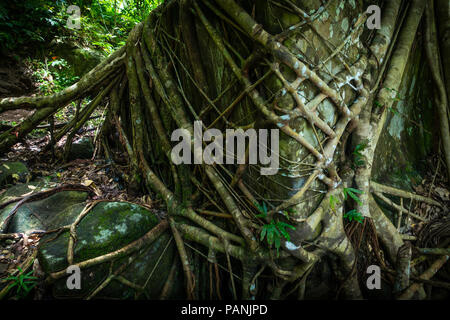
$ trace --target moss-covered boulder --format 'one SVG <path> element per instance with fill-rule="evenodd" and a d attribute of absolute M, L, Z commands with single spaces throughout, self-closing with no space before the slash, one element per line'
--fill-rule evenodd
<path fill-rule="evenodd" d="M 48 190 L 49 186 L 50 187 L 47 181 L 43 179 L 39 179 L 26 183 L 19 183 L 15 185 L 10 187 L 0 195 L 0 205 L 8 201 L 22 197 L 28 195 L 33 192 L 38 192 Z"/>
<path fill-rule="evenodd" d="M 24 182 L 30 179 L 30 173 L 28 169 L 24 163 L 20 162 L 4 162 L 0 164 L 0 187 L 5 185 L 20 182 Z"/>
<path fill-rule="evenodd" d="M 52 286 L 52 295 L 57 298 L 86 298 L 100 286 L 110 274 L 126 264 L 124 271 L 97 294 L 96 298 L 133 298 L 137 292 L 135 287 L 124 284 L 123 278 L 141 287 L 145 286 L 145 292 L 139 297 L 146 298 L 158 298 L 169 274 L 176 253 L 174 243 L 170 234 L 166 232 L 150 245 L 131 255 L 111 262 L 103 263 L 81 270 L 81 289 L 68 289 L 66 285 L 67 278 L 63 278 L 55 282 Z M 122 248 L 140 238 L 159 223 L 158 219 L 155 214 L 140 206 L 124 202 L 100 202 L 83 218 L 76 228 L 77 240 L 74 250 L 74 264 L 110 253 Z M 47 274 L 63 270 L 68 267 L 67 255 L 69 236 L 69 232 L 67 231 L 58 236 L 48 235 L 42 239 L 38 254 L 38 258 L 43 270 Z M 77 215 L 68 214 L 60 211 L 51 222 L 51 226 L 64 225 L 74 221 Z M 180 285 L 174 287 L 171 296 L 177 296 L 180 292 Z M 178 280 L 179 284 L 183 284 L 182 280 Z M 177 277 L 182 276 L 178 271 Z"/>
<path fill-rule="evenodd" d="M 102 61 L 104 57 L 100 52 L 92 49 L 88 47 L 81 47 L 77 44 L 69 41 L 63 42 L 59 40 L 56 40 L 51 43 L 52 47 L 51 54 L 63 59 L 67 61 L 70 69 L 71 73 L 76 76 L 81 77 L 88 72 Z"/>
<path fill-rule="evenodd" d="M 89 48 L 75 48 L 71 53 L 71 55 L 67 55 L 67 59 L 72 66 L 73 66 L 74 72 L 77 76 L 82 76 L 88 72 L 100 63 L 104 57 L 98 52 Z"/>
<path fill-rule="evenodd" d="M 20 205 L 8 224 L 7 228 L 0 230 L 4 233 L 15 232 L 21 232 L 28 233 L 34 230 L 49 230 L 66 224 L 82 210 L 84 206 L 83 202 L 87 200 L 88 192 L 72 191 L 62 191 L 37 201 L 29 202 Z M 18 202 L 14 202 L 0 210 L 0 225 L 1 227 Z M 26 185 L 21 185 L 12 190 L 20 193 L 30 188 L 31 184 Z M 51 222 L 54 217 L 67 216 L 66 222 L 62 219 L 56 223 Z M 11 198 L 11 191 L 8 195 L 4 196 L 5 202 Z"/>

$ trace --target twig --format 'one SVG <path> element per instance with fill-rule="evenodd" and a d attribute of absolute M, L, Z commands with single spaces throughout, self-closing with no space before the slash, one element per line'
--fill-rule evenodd
<path fill-rule="evenodd" d="M 194 275 L 192 271 L 191 266 L 182 237 L 181 236 L 177 229 L 173 218 L 169 218 L 170 225 L 178 250 L 185 276 L 186 276 L 186 292 L 188 300 L 193 300 L 195 297 L 194 290 L 195 286 Z"/>

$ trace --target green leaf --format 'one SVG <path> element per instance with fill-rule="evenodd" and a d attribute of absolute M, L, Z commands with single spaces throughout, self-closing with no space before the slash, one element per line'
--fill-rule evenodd
<path fill-rule="evenodd" d="M 364 216 L 359 212 L 353 209 L 348 212 L 344 214 L 344 218 L 348 219 L 350 222 L 354 220 L 360 223 L 364 220 Z"/>
<path fill-rule="evenodd" d="M 11 276 L 4 279 L 7 280 L 13 280 L 14 282 L 10 284 L 9 283 L 8 290 L 12 288 L 17 287 L 16 292 L 16 296 L 20 298 L 24 298 L 36 285 L 36 281 L 37 277 L 30 275 L 34 272 L 33 271 L 27 272 L 29 273 L 24 274 L 22 268 L 18 267 L 19 272 L 17 276 Z"/>
<path fill-rule="evenodd" d="M 347 188 L 349 191 L 360 194 L 363 194 L 364 192 L 358 189 L 351 188 Z"/>
<path fill-rule="evenodd" d="M 284 237 L 287 241 L 290 241 L 290 236 L 288 232 L 287 234 L 287 232 L 284 228 L 280 228 L 279 230 Z"/>
<path fill-rule="evenodd" d="M 10 289 L 18 285 L 18 282 L 13 282 L 15 283 L 11 283 L 9 286 L 9 290 Z"/>
<path fill-rule="evenodd" d="M 266 225 L 264 226 L 263 227 L 261 231 L 260 241 L 263 241 L 265 236 L 266 236 L 267 231 L 267 227 Z"/>
<path fill-rule="evenodd" d="M 267 235 L 267 241 L 270 246 L 273 244 L 274 234 L 273 230 L 271 228 Z"/>
<path fill-rule="evenodd" d="M 26 293 L 27 291 L 28 293 L 29 289 L 26 283 L 23 283 L 22 287 L 23 291 L 24 289 Z"/>
<path fill-rule="evenodd" d="M 271 228 L 273 233 L 275 234 L 273 235 L 280 237 L 281 235 L 275 224 L 272 224 Z"/>
<path fill-rule="evenodd" d="M 295 230 L 297 229 L 293 226 L 287 223 L 281 221 L 280 220 L 277 224 L 282 227 L 285 228 L 287 227 L 293 229 L 291 230 Z"/>
<path fill-rule="evenodd" d="M 265 236 L 268 245 L 271 249 L 273 244 L 277 250 L 277 254 L 279 253 L 279 249 L 281 245 L 281 238 L 282 236 L 289 241 L 290 240 L 290 236 L 286 229 L 289 228 L 295 230 L 295 227 L 289 224 L 282 221 L 278 221 L 272 220 L 269 224 L 265 224 L 262 228 L 260 237 L 260 241 L 263 241 Z M 261 205 L 262 209 L 264 207 Z"/>
<path fill-rule="evenodd" d="M 359 197 L 354 193 L 363 194 L 363 191 L 357 189 L 351 188 L 344 188 L 343 192 L 344 194 L 344 198 L 346 201 L 348 196 L 349 196 L 353 199 L 360 204 L 362 204 L 361 199 L 360 201 Z"/>
<path fill-rule="evenodd" d="M 289 207 L 286 211 L 291 214 L 295 213 L 294 209 L 292 208 L 294 207 Z"/>
<path fill-rule="evenodd" d="M 280 238 L 275 238 L 275 247 L 277 250 L 278 251 L 280 247 L 281 243 Z"/>
<path fill-rule="evenodd" d="M 262 213 L 255 216 L 259 218 L 263 218 L 267 217 L 267 207 L 265 203 L 266 202 L 262 202 L 261 206 L 259 203 L 255 203 L 255 204 L 260 212 Z"/>
<path fill-rule="evenodd" d="M 350 192 L 349 195 L 352 199 L 354 199 L 357 203 L 362 204 L 362 203 L 358 196 L 357 197 L 354 193 Z"/>
<path fill-rule="evenodd" d="M 355 166 L 360 167 L 364 165 L 365 163 L 365 162 L 361 157 L 357 156 L 354 161 Z"/>
<path fill-rule="evenodd" d="M 355 149 L 352 153 L 354 156 L 354 164 L 357 166 L 363 166 L 364 164 L 365 163 L 363 154 L 360 152 L 367 148 L 368 144 L 368 140 L 367 139 L 360 143 L 361 144 L 356 145 Z"/>

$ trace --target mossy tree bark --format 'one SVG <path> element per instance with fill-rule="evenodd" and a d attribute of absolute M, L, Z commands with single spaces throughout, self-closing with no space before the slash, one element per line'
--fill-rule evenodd
<path fill-rule="evenodd" d="M 341 278 L 344 297 L 362 298 L 358 276 L 355 272 L 357 242 L 348 231 L 357 229 L 374 234 L 372 247 L 379 251 L 377 237 L 383 245 L 388 260 L 379 262 L 395 264 L 398 249 L 404 244 L 400 234 L 374 201 L 372 194 L 382 193 L 428 201 L 413 194 L 371 183 L 371 170 L 379 137 L 398 89 L 425 10 L 425 1 L 416 0 L 406 3 L 400 0 L 379 1 L 383 11 L 380 30 L 367 30 L 366 1 L 316 1 L 280 0 L 276 1 L 220 0 L 172 0 L 164 3 L 133 29 L 124 48 L 120 49 L 86 75 L 76 84 L 53 96 L 8 98 L 0 100 L 0 112 L 17 108 L 37 109 L 34 114 L 16 127 L 0 135 L 0 150 L 5 151 L 23 138 L 38 124 L 72 101 L 90 95 L 96 97 L 91 104 L 81 109 L 78 117 L 56 135 L 57 140 L 71 130 L 78 130 L 101 100 L 109 101 L 107 115 L 99 139 L 104 154 L 114 160 L 114 150 L 121 149 L 128 153 L 131 172 L 128 181 L 157 194 L 165 201 L 187 280 L 187 297 L 193 297 L 195 282 L 182 238 L 242 262 L 242 298 L 260 296 L 268 282 L 259 278 L 261 268 L 269 267 L 277 280 L 271 296 L 278 299 L 298 284 L 302 287 L 311 269 L 325 256 L 337 258 L 336 275 Z M 194 120 L 201 120 L 206 128 L 280 128 L 280 167 L 276 176 L 260 176 L 258 165 L 174 165 L 170 158 L 172 130 L 183 127 L 193 135 Z M 280 254 L 259 240 L 262 226 L 281 220 L 296 227 L 289 231 L 289 239 L 281 237 Z M 344 221 L 343 214 L 356 209 L 365 218 L 361 225 Z M 344 201 L 344 188 L 356 188 L 362 191 L 359 202 Z M 269 207 L 267 218 L 258 218 L 259 211 L 256 204 L 263 202 Z M 357 167 L 352 152 L 356 145 L 362 146 Z M 112 132 L 118 132 L 119 142 L 109 138 Z"/>

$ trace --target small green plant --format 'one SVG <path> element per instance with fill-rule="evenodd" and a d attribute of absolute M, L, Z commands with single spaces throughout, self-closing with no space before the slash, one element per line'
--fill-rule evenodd
<path fill-rule="evenodd" d="M 363 194 L 363 191 L 357 189 L 351 188 L 344 188 L 343 192 L 344 194 L 344 199 L 347 200 L 348 196 L 349 196 L 357 202 L 357 203 L 362 204 L 361 200 L 359 198 L 356 194 Z"/>
<path fill-rule="evenodd" d="M 377 100 L 375 100 L 374 103 L 375 107 L 379 108 L 383 107 L 382 103 Z"/>
<path fill-rule="evenodd" d="M 261 243 L 265 238 L 270 248 L 274 245 L 277 251 L 277 255 L 279 255 L 279 249 L 281 245 L 281 237 L 285 237 L 286 241 L 290 241 L 290 236 L 286 229 L 287 227 L 293 230 L 297 229 L 295 227 L 285 222 L 272 220 L 270 223 L 263 225 L 261 230 L 260 237 Z M 261 213 L 255 216 L 261 218 L 267 218 L 267 206 L 263 201 L 261 205 L 256 204 Z M 283 215 L 288 218 L 288 212 L 284 210 Z"/>
<path fill-rule="evenodd" d="M 28 58 L 26 62 L 30 69 L 34 69 L 33 76 L 35 81 L 39 83 L 39 89 L 42 94 L 49 95 L 60 91 L 76 82 L 80 78 L 74 75 L 73 70 L 69 66 L 66 60 L 53 55 L 50 62 L 46 63 L 33 59 Z"/>
<path fill-rule="evenodd" d="M 21 299 L 26 297 L 29 293 L 36 285 L 36 279 L 38 278 L 30 275 L 34 272 L 32 271 L 31 271 L 25 274 L 22 269 L 18 267 L 19 272 L 17 276 L 11 276 L 6 278 L 5 280 L 10 280 L 14 281 L 9 285 L 8 291 L 9 290 L 15 287 L 16 287 L 16 297 L 21 298 Z"/>
<path fill-rule="evenodd" d="M 267 215 L 267 207 L 265 202 L 262 202 L 261 206 L 259 203 L 255 203 L 256 206 L 261 213 L 261 214 L 256 215 L 256 217 L 265 218 Z"/>
<path fill-rule="evenodd" d="M 281 235 L 288 241 L 290 241 L 290 236 L 286 229 L 289 228 L 295 231 L 295 227 L 285 222 L 272 220 L 269 224 L 263 225 L 260 236 L 260 241 L 264 241 L 265 237 L 270 248 L 272 248 L 273 243 L 277 251 L 277 255 L 279 255 L 279 250 L 281 243 Z"/>
<path fill-rule="evenodd" d="M 354 165 L 357 167 L 363 166 L 365 164 L 364 157 L 361 152 L 365 150 L 366 149 L 368 145 L 368 141 L 363 141 L 363 142 L 357 145 L 356 146 L 354 152 L 353 150 L 354 160 Z"/>
<path fill-rule="evenodd" d="M 364 216 L 359 212 L 354 209 L 344 214 L 344 218 L 348 219 L 350 223 L 352 221 L 358 221 L 356 222 L 362 223 L 364 219 Z"/>

